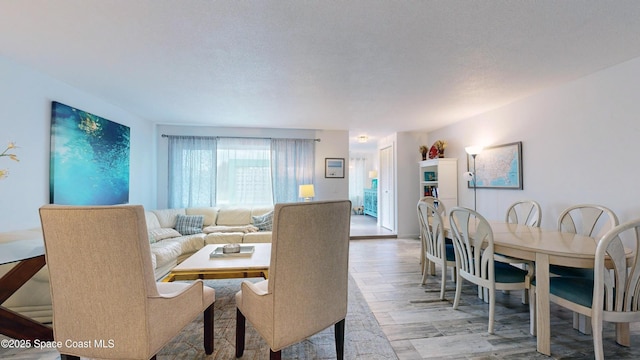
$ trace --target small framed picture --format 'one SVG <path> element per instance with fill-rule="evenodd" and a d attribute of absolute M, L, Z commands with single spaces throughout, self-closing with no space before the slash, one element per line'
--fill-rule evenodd
<path fill-rule="evenodd" d="M 345 176 L 344 164 L 345 160 L 344 158 L 325 158 L 325 178 L 344 178 Z"/>

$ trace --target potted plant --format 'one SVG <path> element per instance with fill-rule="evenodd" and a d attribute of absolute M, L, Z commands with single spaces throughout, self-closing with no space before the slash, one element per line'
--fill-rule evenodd
<path fill-rule="evenodd" d="M 446 142 L 441 140 L 437 140 L 434 144 L 433 146 L 435 146 L 438 151 L 438 156 L 439 158 L 443 158 L 444 156 L 444 151 L 446 148 L 447 144 Z"/>
<path fill-rule="evenodd" d="M 428 147 L 424 145 L 421 145 L 419 148 L 419 150 L 422 156 L 422 160 L 426 160 L 427 159 Z"/>

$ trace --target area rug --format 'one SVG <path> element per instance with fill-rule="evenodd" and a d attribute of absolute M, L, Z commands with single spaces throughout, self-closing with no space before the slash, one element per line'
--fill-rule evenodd
<path fill-rule="evenodd" d="M 203 340 L 202 315 L 190 324 L 175 338 L 158 353 L 157 360 L 182 359 L 235 359 L 235 331 L 236 311 L 234 295 L 240 288 L 241 279 L 232 279 L 228 280 L 208 280 L 204 283 L 216 290 L 214 333 L 215 340 L 214 353 L 208 356 L 204 354 Z M 350 276 L 349 281 L 348 309 L 345 328 L 345 359 L 398 359 L 356 284 Z M 336 359 L 334 332 L 333 325 L 331 327 L 293 346 L 283 349 L 282 359 Z M 247 321 L 245 350 L 242 359 L 258 360 L 269 359 L 269 347 L 252 326 Z M 253 282 L 261 281 L 261 279 L 247 279 Z"/>

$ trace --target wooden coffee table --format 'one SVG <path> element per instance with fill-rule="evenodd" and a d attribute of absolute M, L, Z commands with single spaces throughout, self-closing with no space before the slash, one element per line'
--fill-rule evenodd
<path fill-rule="evenodd" d="M 240 256 L 226 255 L 221 257 L 211 258 L 210 255 L 215 249 L 225 244 L 211 244 L 204 247 L 175 267 L 170 272 L 162 281 L 169 282 L 177 280 L 214 279 L 239 278 L 259 277 L 268 278 L 268 271 L 270 263 L 271 247 L 271 243 L 243 243 L 242 246 L 254 246 L 254 252 L 249 256 Z"/>

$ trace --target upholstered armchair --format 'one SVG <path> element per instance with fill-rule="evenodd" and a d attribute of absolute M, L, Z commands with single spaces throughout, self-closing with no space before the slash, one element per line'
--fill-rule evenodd
<path fill-rule="evenodd" d="M 274 209 L 273 232 L 269 279 L 256 283 L 245 281 L 236 295 L 237 312 L 236 341 L 236 357 L 243 356 L 245 337 L 245 319 L 249 321 L 270 346 L 270 359 L 280 359 L 281 350 L 329 327 L 335 325 L 336 350 L 338 359 L 343 359 L 345 318 L 347 311 L 347 293 L 350 219 L 351 201 L 335 201 L 276 204 Z"/>
<path fill-rule="evenodd" d="M 204 311 L 204 347 L 207 354 L 213 353 L 213 304 L 216 292 L 199 281 L 188 283 L 156 283 L 152 266 L 150 249 L 143 207 L 131 205 L 122 206 L 85 207 L 46 205 L 40 209 L 52 295 L 54 340 L 59 341 L 62 358 L 75 359 L 79 357 L 113 359 L 144 359 L 155 358 L 155 354 L 188 324 Z"/>

